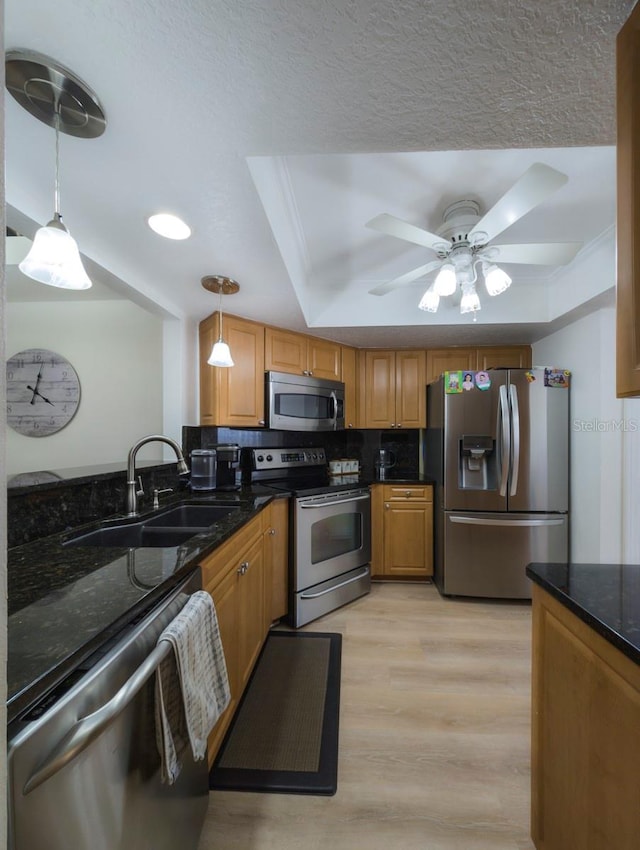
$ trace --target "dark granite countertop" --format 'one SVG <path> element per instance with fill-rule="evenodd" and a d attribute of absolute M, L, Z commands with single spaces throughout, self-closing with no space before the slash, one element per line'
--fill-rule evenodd
<path fill-rule="evenodd" d="M 197 497 L 185 495 L 162 504 L 163 510 L 174 502 L 238 503 L 239 508 L 208 529 L 177 547 L 127 549 L 62 545 L 70 535 L 69 531 L 8 549 L 8 720 L 12 719 L 47 692 L 79 664 L 129 622 L 156 602 L 180 579 L 270 502 L 274 496 L 244 488 L 239 491 Z M 98 527 L 100 522 L 81 526 L 84 532 Z"/>
<path fill-rule="evenodd" d="M 635 663 L 640 664 L 640 565 L 552 563 L 548 564 L 533 563 L 528 565 L 526 572 L 530 579 L 540 586 L 604 638 L 619 649 Z"/>

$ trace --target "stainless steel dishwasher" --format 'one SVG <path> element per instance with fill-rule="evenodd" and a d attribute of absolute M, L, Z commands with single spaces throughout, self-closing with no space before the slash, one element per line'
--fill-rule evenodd
<path fill-rule="evenodd" d="M 181 772 L 173 786 L 160 782 L 160 759 L 155 740 L 154 699 L 155 669 L 168 649 L 155 647 L 160 633 L 183 607 L 189 595 L 202 587 L 199 568 L 136 623 L 131 623 L 113 642 L 68 678 L 64 684 L 8 727 L 9 850 L 175 850 L 193 850 L 197 847 L 208 800 L 208 773 L 206 759 L 195 763 L 188 749 Z"/>

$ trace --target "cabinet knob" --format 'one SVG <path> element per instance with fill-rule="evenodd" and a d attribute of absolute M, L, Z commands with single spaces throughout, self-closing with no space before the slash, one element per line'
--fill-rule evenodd
<path fill-rule="evenodd" d="M 264 419 L 260 419 L 259 421 L 258 419 L 258 424 L 262 426 L 266 425 L 265 424 L 265 420 Z"/>
<path fill-rule="evenodd" d="M 275 536 L 276 532 L 275 528 L 270 528 L 269 531 L 269 535 L 271 536 Z"/>
<path fill-rule="evenodd" d="M 410 498 L 411 496 L 411 492 L 412 491 L 409 490 L 405 491 L 405 496 L 406 498 Z"/>
<path fill-rule="evenodd" d="M 395 427 L 398 428 L 402 428 L 402 424 L 401 423 L 397 423 Z"/>
<path fill-rule="evenodd" d="M 237 574 L 242 575 L 240 576 L 245 575 L 248 570 L 250 565 L 248 561 L 246 561 L 241 563 L 241 564 L 237 570 Z"/>
<path fill-rule="evenodd" d="M 389 503 L 385 503 L 385 505 L 384 506 L 387 511 L 388 509 L 389 511 L 390 507 Z"/>

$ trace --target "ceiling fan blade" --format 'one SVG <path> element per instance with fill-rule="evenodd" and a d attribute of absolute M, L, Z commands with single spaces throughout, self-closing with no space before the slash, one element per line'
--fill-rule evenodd
<path fill-rule="evenodd" d="M 471 230 L 468 235 L 470 241 L 479 244 L 485 244 L 541 203 L 565 184 L 568 180 L 568 176 L 542 163 L 534 163 L 496 203 Z"/>
<path fill-rule="evenodd" d="M 368 291 L 371 294 L 381 296 L 398 288 L 400 288 L 413 282 L 419 278 L 440 267 L 442 263 L 441 259 L 430 262 L 386 283 L 377 286 Z"/>
<path fill-rule="evenodd" d="M 438 252 L 448 250 L 451 246 L 451 241 L 388 214 L 381 214 L 368 221 L 365 226 L 383 233 L 429 248 Z"/>
<path fill-rule="evenodd" d="M 565 265 L 572 261 L 582 246 L 582 242 L 568 242 L 566 243 L 535 243 L 521 244 L 491 245 L 488 252 L 495 263 L 511 263 L 541 265 Z"/>

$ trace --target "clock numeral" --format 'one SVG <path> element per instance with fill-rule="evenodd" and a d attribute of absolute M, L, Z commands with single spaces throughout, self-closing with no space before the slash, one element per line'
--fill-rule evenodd
<path fill-rule="evenodd" d="M 12 413 L 12 407 L 9 403 L 7 406 L 7 413 L 10 414 Z"/>
<path fill-rule="evenodd" d="M 13 371 L 8 371 L 7 374 L 7 380 L 11 381 L 12 380 L 13 380 L 14 375 Z"/>

